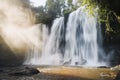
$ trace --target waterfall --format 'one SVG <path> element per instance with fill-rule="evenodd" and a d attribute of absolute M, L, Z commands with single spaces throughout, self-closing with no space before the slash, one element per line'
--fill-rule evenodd
<path fill-rule="evenodd" d="M 104 61 L 102 59 L 104 56 L 104 52 L 102 48 L 101 49 L 102 39 L 100 29 L 100 25 L 97 20 L 98 20 L 98 15 L 96 10 L 92 13 L 94 14 L 89 14 L 88 10 L 85 9 L 85 6 L 83 6 L 78 9 L 70 14 L 68 20 L 66 28 L 64 25 L 64 19 L 63 17 L 59 18 L 56 19 L 53 24 L 51 33 L 47 43 L 44 51 L 41 58 L 40 63 L 40 64 L 55 65 L 73 65 L 90 66 L 101 66 L 106 65 Z"/>
<path fill-rule="evenodd" d="M 50 64 L 48 65 L 55 64 L 60 64 L 61 58 L 62 57 L 61 54 L 60 45 L 61 47 L 61 42 L 64 36 L 63 32 L 64 30 L 64 19 L 62 16 L 61 18 L 57 18 L 54 22 L 52 28 L 51 33 L 49 37 L 48 41 L 44 50 L 43 49 L 43 53 L 41 59 L 40 64 Z"/>
<path fill-rule="evenodd" d="M 24 64 L 41 65 L 39 64 L 50 65 L 71 65 L 90 66 L 101 66 L 106 65 L 104 57 L 105 57 L 104 52 L 102 48 L 102 39 L 100 25 L 98 22 L 98 14 L 96 10 L 96 8 L 91 15 L 84 5 L 71 13 L 70 14 L 68 18 L 67 24 L 65 25 L 66 20 L 62 17 L 55 19 L 53 23 L 50 35 L 48 39 L 48 30 L 46 26 L 41 24 L 36 25 L 35 22 L 35 17 L 30 7 L 29 2 L 28 0 L 2 0 L 4 1 L 0 1 L 0 20 L 1 18 L 0 25 L 0 36 L 4 41 L 5 43 L 9 48 L 16 56 L 19 55 L 26 55 Z"/>
<path fill-rule="evenodd" d="M 38 24 L 40 25 L 35 25 L 36 29 L 35 29 L 37 32 L 37 28 L 38 29 L 40 33 L 39 32 L 37 38 L 34 37 L 34 43 L 38 44 L 36 45 L 35 45 L 29 46 L 31 47 L 27 50 L 26 54 L 27 52 L 25 59 L 24 65 L 39 65 L 40 64 L 40 60 L 42 51 L 44 51 L 45 46 L 48 35 L 48 31 L 47 26 L 43 24 Z"/>
<path fill-rule="evenodd" d="M 103 52 L 99 52 L 99 50 L 100 48 L 98 42 L 99 40 L 102 41 L 101 36 L 98 36 L 99 31 L 100 31 L 102 30 L 98 30 L 99 26 L 97 21 L 98 17 L 97 13 L 95 13 L 92 15 L 91 16 L 87 10 L 85 12 L 85 7 L 80 7 L 80 8 L 70 14 L 67 25 L 66 36 L 66 47 L 64 57 L 64 61 L 66 62 L 70 62 L 71 65 L 83 65 L 94 66 L 103 65 L 103 63 L 100 63 L 99 60 L 99 53 L 102 55 L 103 55 Z"/>

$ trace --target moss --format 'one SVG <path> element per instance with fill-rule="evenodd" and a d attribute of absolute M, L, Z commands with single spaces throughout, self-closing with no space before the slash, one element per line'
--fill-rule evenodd
<path fill-rule="evenodd" d="M 102 26 L 100 27 L 105 28 L 105 30 L 101 32 L 105 33 L 104 34 L 103 38 L 106 43 L 113 43 L 118 42 L 119 44 L 120 38 L 120 6 L 118 5 L 120 1 L 120 0 L 79 0 L 80 6 L 86 5 L 86 10 L 89 11 L 90 16 L 92 14 L 93 16 L 95 8 L 97 7 L 100 8 L 96 11 L 98 11 L 99 19 L 98 17 L 98 22 L 101 23 Z M 117 4 L 117 8 L 116 6 Z"/>
<path fill-rule="evenodd" d="M 70 8 L 65 8 L 63 11 L 63 13 L 64 15 L 72 12 L 76 10 L 79 6 L 75 5 L 71 5 L 73 6 Z"/>

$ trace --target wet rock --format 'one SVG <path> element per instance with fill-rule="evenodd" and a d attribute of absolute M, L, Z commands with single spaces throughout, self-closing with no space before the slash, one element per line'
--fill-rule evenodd
<path fill-rule="evenodd" d="M 120 72 L 119 72 L 114 80 L 120 80 Z"/>
<path fill-rule="evenodd" d="M 119 32 L 120 28 L 120 24 L 116 15 L 114 12 L 110 11 L 108 14 L 108 18 L 109 24 L 113 31 L 114 30 L 115 32 Z"/>
<path fill-rule="evenodd" d="M 111 70 L 118 71 L 120 71 L 120 65 L 118 65 L 116 66 L 111 68 Z"/>
<path fill-rule="evenodd" d="M 108 68 L 110 67 L 104 66 L 100 66 L 97 68 Z"/>
<path fill-rule="evenodd" d="M 0 73 L 4 72 L 1 68 L 0 70 Z"/>
<path fill-rule="evenodd" d="M 110 61 L 112 66 L 115 66 L 120 64 L 120 50 L 117 49 L 117 50 L 112 51 L 112 53 L 108 55 L 110 55 Z"/>
<path fill-rule="evenodd" d="M 21 71 L 14 72 L 9 74 L 9 75 L 16 76 L 31 76 L 39 73 L 40 72 L 36 69 L 27 67 Z"/>
<path fill-rule="evenodd" d="M 63 65 L 67 65 L 71 63 L 71 58 L 70 60 L 63 62 Z"/>

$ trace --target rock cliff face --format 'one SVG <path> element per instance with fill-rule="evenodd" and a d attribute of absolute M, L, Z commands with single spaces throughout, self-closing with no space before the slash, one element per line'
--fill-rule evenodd
<path fill-rule="evenodd" d="M 107 43 L 110 44 L 108 43 L 112 44 L 111 43 L 117 44 L 115 43 L 119 44 L 120 38 L 120 23 L 118 18 L 116 14 L 114 13 L 116 12 L 109 12 L 107 18 L 108 16 L 107 21 L 107 23 L 104 23 L 107 25 L 101 27 L 105 27 L 104 36 L 104 40 L 105 44 Z"/>
<path fill-rule="evenodd" d="M 109 7 L 110 9 L 117 13 L 117 15 L 120 15 L 120 4 L 119 6 L 120 0 L 106 0 L 107 3 L 108 1 Z"/>
<path fill-rule="evenodd" d="M 111 67 L 112 66 L 114 66 L 120 64 L 120 17 L 119 19 L 120 13 L 120 4 L 119 6 L 120 0 L 105 0 L 107 5 L 108 13 L 106 14 L 107 16 L 106 22 L 103 22 L 102 25 L 103 35 L 104 43 L 104 47 L 107 55 L 108 53 L 110 60 Z"/>

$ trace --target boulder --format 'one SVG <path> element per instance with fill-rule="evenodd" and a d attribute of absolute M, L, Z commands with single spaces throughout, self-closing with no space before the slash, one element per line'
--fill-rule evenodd
<path fill-rule="evenodd" d="M 34 68 L 24 67 L 26 68 L 20 71 L 10 73 L 9 75 L 14 76 L 31 76 L 39 73 L 40 72 L 36 69 Z"/>

